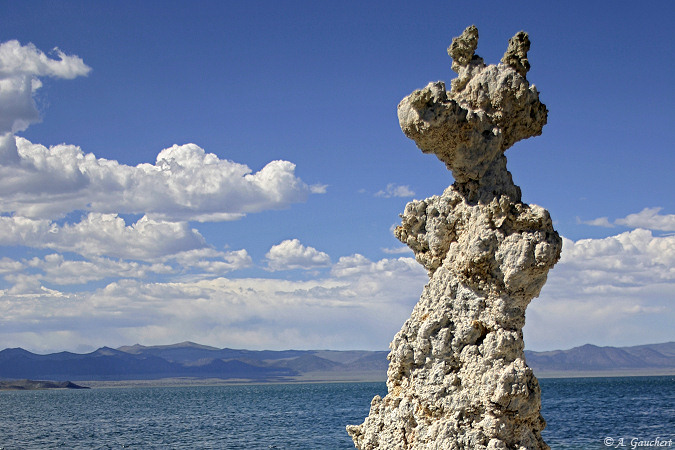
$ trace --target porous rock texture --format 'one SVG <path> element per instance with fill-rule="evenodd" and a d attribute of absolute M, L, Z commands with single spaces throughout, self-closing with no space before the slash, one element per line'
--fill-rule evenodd
<path fill-rule="evenodd" d="M 453 59 L 452 69 L 459 74 L 447 92 L 444 82 L 434 82 L 408 96 L 397 106 L 401 129 L 425 153 L 434 153 L 452 172 L 455 182 L 442 195 L 408 203 L 395 236 L 414 250 L 416 259 L 428 270 L 430 279 L 411 315 L 390 344 L 387 396 L 373 398 L 365 423 L 346 427 L 358 449 L 549 449 L 539 434 L 546 424 L 540 413 L 541 404 L 539 383 L 525 362 L 522 330 L 528 303 L 541 292 L 549 270 L 559 259 L 562 243 L 545 208 L 521 203 L 521 194 L 506 166 L 504 151 L 520 140 L 540 134 L 547 118 L 546 106 L 539 101 L 537 89 L 527 81 L 529 40 L 527 34 L 521 31 L 511 39 L 501 64 L 488 66 L 474 53 L 478 42 L 478 30 L 473 25 L 453 41 L 447 52 Z"/>

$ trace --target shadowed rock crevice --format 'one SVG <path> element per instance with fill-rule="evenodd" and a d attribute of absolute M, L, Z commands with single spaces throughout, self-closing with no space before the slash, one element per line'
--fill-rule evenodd
<path fill-rule="evenodd" d="M 562 243 L 545 208 L 522 203 L 520 191 L 507 168 L 504 152 L 516 142 L 540 134 L 548 116 L 545 105 L 540 102 L 536 88 L 527 81 L 529 37 L 522 31 L 511 39 L 501 64 L 488 66 L 475 54 L 479 33 L 474 25 L 453 41 L 447 52 L 453 59 L 452 68 L 458 75 L 447 92 L 444 82 L 433 82 L 403 99 L 397 108 L 401 129 L 425 153 L 434 153 L 452 173 L 455 182 L 440 195 L 408 203 L 394 235 L 413 250 L 416 258 L 428 271 L 430 279 L 412 313 L 390 345 L 387 396 L 373 398 L 369 415 L 362 425 L 347 427 L 358 449 L 548 449 L 540 434 L 546 423 L 540 414 L 540 386 L 525 361 L 522 329 L 525 322 L 525 308 L 544 286 L 548 271 L 559 259 Z"/>

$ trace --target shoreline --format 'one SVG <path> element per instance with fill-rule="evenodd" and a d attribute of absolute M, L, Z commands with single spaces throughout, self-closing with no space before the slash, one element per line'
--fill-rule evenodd
<path fill-rule="evenodd" d="M 639 377 L 662 376 L 675 376 L 675 368 L 665 368 L 663 369 L 619 369 L 608 371 L 544 371 L 538 372 L 534 370 L 535 376 L 539 379 L 568 378 L 602 378 L 625 377 Z"/>
<path fill-rule="evenodd" d="M 245 379 L 228 379 L 210 378 L 206 379 L 186 378 L 168 378 L 148 380 L 87 380 L 77 381 L 78 384 L 95 389 L 117 388 L 174 387 L 225 386 L 304 384 L 328 384 L 351 383 L 386 383 L 386 377 L 347 378 L 343 379 L 303 377 L 297 377 L 281 380 L 266 381 Z M 646 377 L 675 376 L 675 369 L 667 369 L 662 371 L 637 371 L 633 370 L 619 371 L 593 372 L 546 372 L 534 375 L 539 379 L 601 378 Z"/>
<path fill-rule="evenodd" d="M 0 380 L 0 391 L 70 389 L 76 389 L 62 386 L 68 382 L 80 388 L 103 389 L 128 388 L 174 387 L 269 385 L 300 384 L 328 384 L 351 383 L 386 383 L 386 374 L 369 372 L 357 375 L 351 374 L 340 377 L 333 372 L 314 372 L 301 376 L 270 379 L 237 379 L 177 377 L 152 379 L 108 380 L 68 380 L 64 381 L 44 380 Z M 534 371 L 535 376 L 539 379 L 602 378 L 629 377 L 648 377 L 675 376 L 675 367 L 664 369 L 632 369 L 605 371 Z M 9 385 L 27 381 L 42 387 L 21 387 L 13 388 Z M 54 386 L 46 387 L 49 383 Z"/>

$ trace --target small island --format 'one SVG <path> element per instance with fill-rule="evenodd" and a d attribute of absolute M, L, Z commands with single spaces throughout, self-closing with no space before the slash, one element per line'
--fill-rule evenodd
<path fill-rule="evenodd" d="M 0 390 L 33 390 L 56 389 L 89 389 L 89 387 L 77 385 L 69 381 L 40 381 L 34 380 L 22 379 L 20 380 L 0 380 Z"/>

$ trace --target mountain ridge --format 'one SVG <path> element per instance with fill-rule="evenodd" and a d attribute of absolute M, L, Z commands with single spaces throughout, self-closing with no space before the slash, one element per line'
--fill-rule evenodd
<path fill-rule="evenodd" d="M 0 379 L 44 379 L 84 381 L 122 381 L 176 378 L 195 379 L 214 379 L 257 382 L 326 381 L 373 381 L 383 379 L 387 368 L 386 352 L 348 351 L 341 352 L 318 350 L 285 350 L 279 351 L 219 348 L 188 342 L 167 345 L 145 346 L 138 344 L 116 348 L 103 347 L 89 353 L 82 354 L 63 352 L 39 355 L 20 348 L 0 350 Z M 359 358 L 375 356 L 375 363 L 365 360 L 363 365 L 358 364 Z"/>
<path fill-rule="evenodd" d="M 200 380 L 211 379 L 235 382 L 361 381 L 385 381 L 388 364 L 386 351 L 286 350 L 254 350 L 218 348 L 187 341 L 168 345 L 146 346 L 138 344 L 116 348 L 102 347 L 89 353 L 80 354 L 66 351 L 42 355 L 19 348 L 10 348 L 0 351 L 0 380 L 38 379 L 46 380 L 102 381 L 158 380 L 170 378 Z M 675 374 L 675 342 L 624 347 L 598 346 L 588 344 L 570 349 L 539 352 L 525 350 L 526 362 L 538 376 L 599 376 L 611 374 L 639 375 L 656 374 Z"/>
<path fill-rule="evenodd" d="M 557 350 L 542 352 L 525 351 L 527 363 L 535 372 L 548 373 L 574 373 L 616 371 L 628 372 L 635 371 L 671 371 L 675 374 L 675 341 L 655 344 L 639 345 L 626 347 L 598 346 L 591 344 L 587 344 L 567 350 Z"/>

